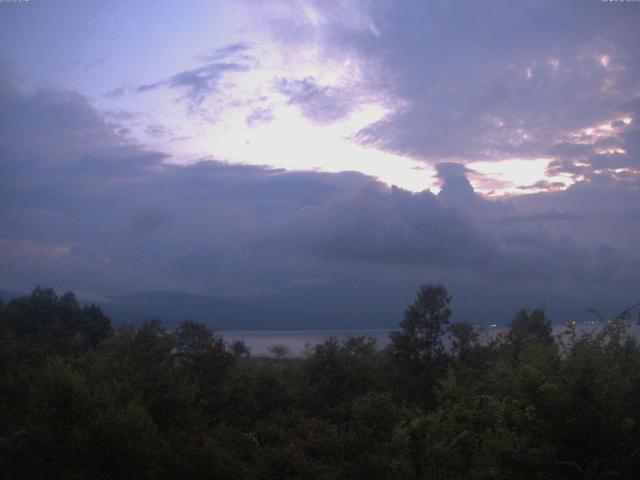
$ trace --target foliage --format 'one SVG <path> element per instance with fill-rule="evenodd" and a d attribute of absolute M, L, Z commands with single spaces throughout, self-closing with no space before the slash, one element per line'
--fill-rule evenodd
<path fill-rule="evenodd" d="M 550 323 L 543 311 L 519 311 L 505 334 L 492 341 L 481 341 L 471 324 L 449 323 L 451 298 L 443 286 L 422 286 L 387 348 L 378 350 L 370 337 L 332 338 L 309 348 L 305 358 L 253 358 L 243 343 L 229 343 L 204 325 L 189 319 L 168 332 L 157 319 L 113 331 L 107 317 L 95 307 L 79 306 L 72 293 L 58 297 L 53 291 L 38 288 L 29 296 L 0 305 L 0 479 L 68 478 L 73 479 L 141 478 L 238 479 L 542 479 L 637 478 L 640 466 L 640 350 L 629 330 L 633 311 L 625 311 L 596 333 L 581 335 L 571 327 L 560 343 L 553 341 Z"/>
<path fill-rule="evenodd" d="M 510 323 L 508 336 L 511 343 L 516 347 L 516 351 L 523 347 L 526 343 L 536 343 L 549 344 L 553 343 L 552 328 L 551 323 L 546 317 L 545 310 L 537 309 L 529 313 L 522 308 L 516 315 L 512 322 Z"/>
<path fill-rule="evenodd" d="M 427 406 L 431 401 L 436 378 L 441 372 L 446 360 L 443 335 L 452 313 L 450 307 L 451 297 L 442 285 L 424 285 L 418 292 L 414 303 L 405 311 L 404 318 L 400 323 L 400 330 L 391 332 L 391 345 L 390 350 L 398 368 L 397 373 L 399 381 L 397 388 L 401 395 L 417 400 L 423 399 Z"/>

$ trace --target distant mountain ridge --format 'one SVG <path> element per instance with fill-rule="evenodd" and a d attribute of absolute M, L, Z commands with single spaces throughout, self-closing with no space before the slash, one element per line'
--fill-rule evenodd
<path fill-rule="evenodd" d="M 266 329 L 283 328 L 290 326 L 284 313 L 261 307 L 214 297 L 203 296 L 167 291 L 152 291 L 141 293 L 109 297 L 113 302 L 99 304 L 102 309 L 110 316 L 115 323 L 127 322 L 137 322 L 153 318 L 161 318 L 168 327 L 176 324 L 185 319 L 193 319 L 203 323 L 216 330 Z"/>
<path fill-rule="evenodd" d="M 115 296 L 100 296 L 79 292 L 74 292 L 80 304 L 96 304 L 111 318 L 115 326 L 127 323 L 138 324 L 143 321 L 155 318 L 161 319 L 167 328 L 172 328 L 184 319 L 192 319 L 205 324 L 213 330 L 324 330 L 394 328 L 397 315 L 382 310 L 372 311 L 353 311 L 351 302 L 325 302 L 323 297 L 315 292 L 295 295 L 283 295 L 266 298 L 241 298 L 232 300 L 225 298 L 190 294 L 171 291 L 151 291 Z M 0 290 L 0 297 L 6 302 L 13 298 L 30 295 L 29 293 L 6 290 Z M 57 294 L 62 295 L 67 291 L 59 290 Z"/>
<path fill-rule="evenodd" d="M 266 307 L 214 297 L 204 296 L 168 291 L 150 291 L 133 294 L 106 297 L 110 301 L 88 301 L 77 294 L 79 304 L 92 303 L 100 307 L 111 319 L 116 326 L 126 323 L 137 323 L 154 318 L 160 318 L 167 328 L 172 328 L 182 320 L 191 319 L 201 322 L 215 330 L 266 330 L 310 328 L 310 326 L 302 326 L 295 321 L 298 315 L 289 310 Z M 21 292 L 0 289 L 0 298 L 6 302 L 28 294 Z M 65 293 L 61 291 L 57 294 Z"/>
<path fill-rule="evenodd" d="M 7 302 L 14 298 L 22 296 L 29 295 L 22 292 L 13 291 L 0 289 L 0 297 L 3 301 Z"/>

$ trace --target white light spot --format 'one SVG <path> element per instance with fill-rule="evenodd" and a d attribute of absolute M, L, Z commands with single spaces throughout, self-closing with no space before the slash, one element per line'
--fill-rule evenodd
<path fill-rule="evenodd" d="M 598 154 L 605 155 L 622 154 L 626 154 L 626 150 L 622 148 L 618 147 L 613 147 L 615 148 L 604 149 L 597 151 Z"/>
<path fill-rule="evenodd" d="M 557 182 L 564 184 L 566 188 L 574 182 L 570 178 L 556 175 L 552 176 L 547 175 L 547 170 L 552 159 L 544 158 L 537 159 L 507 159 L 493 162 L 489 161 L 472 162 L 466 165 L 471 169 L 490 179 L 496 180 L 498 182 L 506 182 L 508 186 L 490 189 L 483 191 L 482 185 L 474 186 L 478 192 L 493 195 L 518 194 L 525 193 L 522 189 L 518 188 L 532 185 L 540 181 Z M 526 192 L 541 191 L 545 188 L 527 190 Z"/>

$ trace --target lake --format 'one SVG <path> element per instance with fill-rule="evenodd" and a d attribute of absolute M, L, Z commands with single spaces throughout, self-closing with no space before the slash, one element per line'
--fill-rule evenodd
<path fill-rule="evenodd" d="M 288 330 L 240 331 L 217 331 L 228 342 L 242 340 L 250 350 L 252 356 L 273 356 L 268 349 L 275 345 L 284 345 L 289 347 L 289 357 L 302 357 L 308 344 L 312 347 L 323 342 L 331 337 L 336 337 L 340 342 L 350 337 L 366 335 L 376 339 L 376 347 L 380 349 L 388 345 L 390 329 L 362 329 L 358 330 Z M 577 330 L 579 334 L 589 332 L 594 335 L 601 326 L 592 324 L 577 324 Z M 480 338 L 486 341 L 490 336 L 504 330 L 504 327 L 493 328 L 485 326 Z M 553 328 L 553 334 L 557 335 L 566 330 L 566 326 L 556 324 Z M 640 328 L 634 323 L 630 328 L 635 337 L 640 339 Z M 480 332 L 478 324 L 475 328 Z M 447 336 L 445 333 L 445 344 Z"/>
<path fill-rule="evenodd" d="M 269 347 L 276 345 L 286 345 L 290 351 L 289 355 L 297 357 L 302 356 L 307 345 L 315 346 L 334 336 L 340 341 L 348 339 L 349 337 L 366 335 L 375 338 L 377 348 L 384 348 L 389 342 L 389 330 L 385 329 L 365 330 L 293 330 L 271 331 L 217 331 L 229 343 L 240 339 L 249 347 L 252 356 L 270 356 Z"/>

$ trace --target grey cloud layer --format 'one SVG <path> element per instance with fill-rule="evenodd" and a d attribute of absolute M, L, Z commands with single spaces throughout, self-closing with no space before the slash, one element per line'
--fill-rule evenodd
<path fill-rule="evenodd" d="M 637 220 L 638 188 L 617 180 L 578 186 L 568 191 L 517 198 L 509 203 L 488 201 L 477 196 L 468 184 L 466 168 L 444 163 L 437 168 L 444 188 L 438 197 L 427 191 L 416 195 L 384 184 L 358 173 L 327 174 L 310 172 L 289 172 L 262 167 L 236 166 L 207 160 L 186 166 L 165 164 L 167 156 L 129 143 L 79 95 L 52 90 L 25 93 L 6 83 L 0 96 L 3 128 L 0 132 L 3 174 L 0 178 L 0 221 L 1 225 L 0 283 L 25 289 L 38 282 L 106 293 L 163 288 L 206 293 L 245 295 L 295 295 L 303 287 L 322 297 L 339 288 L 342 295 L 381 297 L 370 305 L 382 305 L 385 290 L 403 287 L 409 295 L 419 281 L 455 279 L 459 291 L 472 291 L 475 284 L 520 285 L 522 303 L 539 297 L 549 283 L 561 290 L 622 288 L 605 299 L 610 303 L 627 301 L 621 296 L 638 287 L 638 258 L 632 246 L 640 237 Z M 345 303 L 346 310 L 360 307 Z"/>
<path fill-rule="evenodd" d="M 218 91 L 220 81 L 225 73 L 246 71 L 250 68 L 239 63 L 213 62 L 196 68 L 178 73 L 166 80 L 150 84 L 142 85 L 138 87 L 138 92 L 146 92 L 157 89 L 161 87 L 166 87 L 174 89 L 182 89 L 186 91 L 185 97 L 196 107 L 202 104 L 208 96 Z"/>
<path fill-rule="evenodd" d="M 357 98 L 351 90 L 318 85 L 313 78 L 308 77 L 301 79 L 293 79 L 281 78 L 276 80 L 276 87 L 278 91 L 288 97 L 289 104 L 298 106 L 303 115 L 313 121 L 320 124 L 329 123 L 341 119 L 353 110 L 357 105 Z"/>
<path fill-rule="evenodd" d="M 363 78 L 359 84 L 368 94 L 387 99 L 391 114 L 359 131 L 355 141 L 418 158 L 433 164 L 445 161 L 497 160 L 507 158 L 553 158 L 552 172 L 572 174 L 583 179 L 595 170 L 637 169 L 640 155 L 637 124 L 614 123 L 611 130 L 597 138 L 577 137 L 579 130 L 607 123 L 628 113 L 637 119 L 640 94 L 640 52 L 635 46 L 640 44 L 640 8 L 635 4 L 614 5 L 606 2 L 416 2 L 323 2 L 308 0 L 286 18 L 268 18 L 267 25 L 276 41 L 290 44 L 294 35 L 298 43 L 321 51 L 321 59 L 352 58 L 362 66 Z M 315 89 L 307 88 L 306 102 L 300 107 L 309 110 Z M 324 21 L 312 21 L 306 11 L 312 7 Z M 621 147 L 626 153 L 601 153 L 607 147 Z M 335 102 L 337 111 L 348 111 L 350 103 Z M 324 99 L 319 95 L 316 104 L 321 107 Z M 609 171 L 597 175 L 620 176 Z"/>

